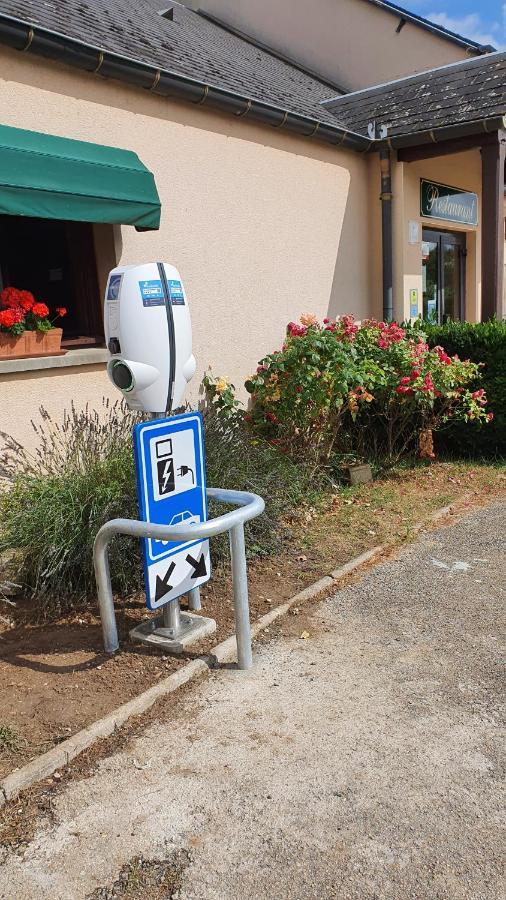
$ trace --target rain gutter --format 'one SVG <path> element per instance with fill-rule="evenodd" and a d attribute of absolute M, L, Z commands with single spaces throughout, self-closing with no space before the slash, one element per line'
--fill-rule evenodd
<path fill-rule="evenodd" d="M 295 113 L 272 104 L 259 101 L 216 86 L 186 77 L 174 72 L 139 62 L 131 58 L 92 46 L 78 40 L 0 13 L 0 43 L 22 52 L 33 53 L 48 59 L 66 64 L 83 71 L 122 81 L 160 96 L 212 108 L 236 117 L 256 121 L 303 136 L 317 139 L 333 145 L 364 152 L 370 148 L 372 142 L 363 135 Z"/>

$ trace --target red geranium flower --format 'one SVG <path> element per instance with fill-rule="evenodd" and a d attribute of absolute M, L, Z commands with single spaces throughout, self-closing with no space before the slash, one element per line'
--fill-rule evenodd
<path fill-rule="evenodd" d="M 28 291 L 23 290 L 18 292 L 18 302 L 20 307 L 26 312 L 30 311 L 33 308 L 35 301 L 34 297 L 32 293 Z"/>
<path fill-rule="evenodd" d="M 57 307 L 55 311 L 56 311 L 56 314 L 60 317 L 64 317 L 67 313 L 67 309 L 64 307 Z"/>
<path fill-rule="evenodd" d="M 46 304 L 41 302 L 38 302 L 33 304 L 32 310 L 33 314 L 38 318 L 46 318 L 49 314 L 49 309 Z"/>
<path fill-rule="evenodd" d="M 0 311 L 0 326 L 7 328 L 11 327 L 20 321 L 14 309 L 8 308 L 7 309 Z"/>
<path fill-rule="evenodd" d="M 13 308 L 20 305 L 19 302 L 19 296 L 20 292 L 15 288 L 11 287 L 7 287 L 1 292 L 0 297 L 0 301 L 2 305 L 8 308 Z"/>

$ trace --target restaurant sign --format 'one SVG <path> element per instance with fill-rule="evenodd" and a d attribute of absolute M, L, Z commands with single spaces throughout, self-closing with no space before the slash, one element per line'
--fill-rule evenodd
<path fill-rule="evenodd" d="M 421 191 L 421 216 L 468 225 L 476 226 L 478 222 L 478 197 L 476 193 L 467 192 L 460 189 L 421 179 L 420 187 Z"/>

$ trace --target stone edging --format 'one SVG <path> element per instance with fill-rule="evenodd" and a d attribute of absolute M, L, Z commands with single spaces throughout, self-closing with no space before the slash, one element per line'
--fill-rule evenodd
<path fill-rule="evenodd" d="M 211 670 L 219 663 L 229 662 L 236 654 L 235 633 L 213 648 L 207 656 L 191 661 L 185 666 L 99 720 L 81 730 L 55 747 L 5 777 L 0 783 L 0 807 L 37 782 L 52 775 L 57 770 L 68 765 L 75 757 L 101 739 L 109 736 L 129 719 L 145 712 L 160 698 L 170 694 L 181 686 Z M 286 614 L 292 606 L 314 598 L 333 587 L 337 581 L 354 572 L 363 565 L 380 557 L 388 548 L 383 545 L 378 545 L 339 567 L 252 623 L 252 639 L 276 620 Z M 435 512 L 430 521 L 434 524 L 453 512 L 453 506 L 447 506 Z M 417 534 L 426 524 L 422 522 L 413 529 Z M 468 495 L 464 495 L 458 502 L 468 499 Z"/>

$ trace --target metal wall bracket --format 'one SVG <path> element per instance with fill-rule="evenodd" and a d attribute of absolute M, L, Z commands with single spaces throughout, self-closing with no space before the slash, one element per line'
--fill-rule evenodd
<path fill-rule="evenodd" d="M 119 647 L 117 628 L 109 568 L 108 547 L 111 540 L 119 533 L 137 538 L 154 538 L 160 540 L 182 541 L 209 538 L 228 531 L 230 541 L 238 664 L 240 669 L 249 669 L 252 663 L 251 636 L 244 531 L 244 524 L 262 513 L 265 507 L 263 499 L 252 493 L 214 488 L 207 488 L 207 498 L 238 508 L 206 522 L 190 526 L 167 526 L 127 519 L 114 519 L 104 524 L 99 531 L 94 542 L 93 555 L 105 651 L 113 654 Z M 153 620 L 146 624 L 146 630 L 136 637 L 146 643 L 161 643 L 152 632 L 161 630 L 167 633 L 159 635 L 161 640 L 181 643 L 181 617 L 178 601 L 173 601 L 162 614 L 161 621 Z M 190 595 L 190 608 L 200 609 L 200 598 Z M 179 614 L 179 633 L 176 625 Z M 208 618 L 207 623 L 216 624 Z M 199 637 L 203 636 L 201 625 Z M 140 626 L 133 631 L 139 632 Z M 178 604 L 176 612 L 174 603 Z"/>

